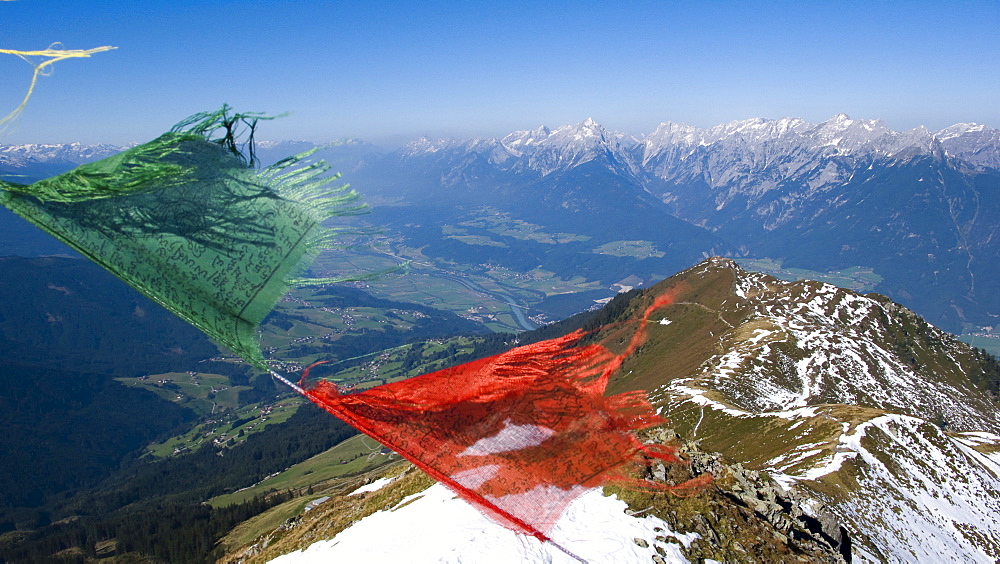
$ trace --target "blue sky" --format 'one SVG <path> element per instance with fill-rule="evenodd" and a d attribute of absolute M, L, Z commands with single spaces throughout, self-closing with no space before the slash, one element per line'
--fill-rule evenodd
<path fill-rule="evenodd" d="M 328 141 L 349 136 L 379 142 L 420 136 L 497 135 L 520 129 L 576 123 L 591 117 L 611 129 L 640 135 L 665 120 L 705 127 L 749 117 L 800 117 L 817 123 L 841 112 L 863 119 L 882 118 L 897 131 L 923 125 L 936 130 L 958 122 L 977 122 L 1000 128 L 1000 2 L 822 2 L 670 2 L 433 2 L 355 2 L 219 0 L 127 1 L 0 0 L 0 48 L 37 49 L 59 40 L 67 49 L 114 45 L 118 50 L 55 65 L 53 76 L 44 77 L 17 127 L 0 142 L 139 142 L 151 139 L 187 115 L 229 103 L 240 110 L 291 114 L 264 127 L 261 138 Z M 12 56 L 0 56 L 0 114 L 17 105 L 31 76 L 31 67 Z"/>

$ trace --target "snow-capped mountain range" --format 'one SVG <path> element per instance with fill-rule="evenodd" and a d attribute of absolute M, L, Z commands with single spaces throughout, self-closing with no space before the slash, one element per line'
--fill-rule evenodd
<path fill-rule="evenodd" d="M 637 172 L 645 171 L 667 180 L 678 173 L 678 164 L 690 160 L 701 147 L 723 152 L 755 169 L 768 168 L 780 160 L 789 176 L 799 169 L 787 161 L 787 155 L 796 155 L 799 161 L 836 156 L 866 159 L 886 157 L 905 158 L 921 154 L 942 154 L 976 167 L 1000 168 L 1000 131 L 982 124 L 960 123 L 933 133 L 922 126 L 903 132 L 892 131 L 882 120 L 858 120 L 839 114 L 824 122 L 815 125 L 798 118 L 763 119 L 757 118 L 735 121 L 704 129 L 673 122 L 663 122 L 650 134 L 641 137 L 609 131 L 592 119 L 551 129 L 543 126 L 533 130 L 516 131 L 502 137 L 433 140 L 421 137 L 398 150 L 408 158 L 455 151 L 488 155 L 490 162 L 517 170 L 533 170 L 545 174 L 570 168 L 601 157 Z M 128 147 L 105 144 L 91 145 L 69 143 L 48 144 L 0 145 L 0 166 L 22 168 L 32 163 L 58 162 L 80 164 L 109 156 Z M 258 144 L 261 149 L 276 150 L 287 142 L 262 141 Z M 723 185 L 727 177 L 712 175 L 714 185 Z"/>
<path fill-rule="evenodd" d="M 858 266 L 873 268 L 883 281 L 877 290 L 919 312 L 934 324 L 957 332 L 964 326 L 992 327 L 1000 313 L 1000 303 L 992 289 L 1000 283 L 1000 241 L 993 235 L 1000 226 L 1000 130 L 977 124 L 957 124 L 934 133 L 922 127 L 903 132 L 892 131 L 882 120 L 854 120 L 842 114 L 816 125 L 796 118 L 742 120 L 705 129 L 667 122 L 640 139 L 610 132 L 591 120 L 558 128 L 516 132 L 500 138 L 434 142 L 424 139 L 402 148 L 392 166 L 419 172 L 451 194 L 486 194 L 497 181 L 525 186 L 525 194 L 552 193 L 565 176 L 581 170 L 570 182 L 577 187 L 594 185 L 598 172 L 618 183 L 599 181 L 618 190 L 593 207 L 629 206 L 638 191 L 652 196 L 669 215 L 708 230 L 730 244 L 729 256 L 771 257 L 797 268 L 828 271 Z"/>
<path fill-rule="evenodd" d="M 674 122 L 662 122 L 652 133 L 640 137 L 609 131 L 592 119 L 551 129 L 543 126 L 533 130 L 516 131 L 502 137 L 433 140 L 423 137 L 402 147 L 397 153 L 404 158 L 423 158 L 435 155 L 476 154 L 486 157 L 491 164 L 511 172 L 532 171 L 546 175 L 598 160 L 619 172 L 671 182 L 701 178 L 712 188 L 753 185 L 758 193 L 785 180 L 808 177 L 813 189 L 842 180 L 859 164 L 881 159 L 906 159 L 921 155 L 947 156 L 975 169 L 1000 168 L 1000 130 L 974 123 L 959 123 L 933 133 L 922 126 L 901 133 L 891 129 L 881 120 L 858 120 L 841 113 L 818 125 L 796 118 L 739 120 L 705 129 Z M 127 148 L 121 145 L 47 144 L 0 145 L 0 168 L 16 171 L 40 165 L 71 166 L 104 158 Z M 279 151 L 286 145 L 302 150 L 303 142 L 259 142 L 259 150 Z M 835 158 L 840 162 L 817 171 L 815 163 Z"/>
<path fill-rule="evenodd" d="M 322 149 L 317 155 L 333 164 L 364 197 L 397 207 L 376 207 L 377 220 L 434 245 L 426 251 L 447 260 L 462 260 L 472 253 L 519 271 L 529 271 L 556 254 L 577 254 L 559 262 L 590 270 L 559 274 L 607 283 L 634 275 L 647 279 L 677 271 L 708 255 L 769 257 L 791 267 L 828 271 L 858 266 L 872 269 L 883 279 L 876 290 L 914 309 L 934 324 L 955 332 L 997 326 L 1000 315 L 1000 270 L 994 267 L 1000 259 L 1000 162 L 1000 130 L 977 124 L 957 124 L 934 133 L 922 127 L 897 133 L 880 120 L 854 120 L 842 114 L 816 125 L 797 118 L 741 120 L 705 129 L 667 122 L 642 138 L 608 131 L 592 119 L 571 125 L 514 132 L 502 137 L 455 140 L 420 139 L 387 155 L 360 143 Z M 117 150 L 110 146 L 40 145 L 0 147 L 0 175 L 21 183 L 57 173 Z M 482 209 L 491 209 L 552 232 L 574 234 L 590 243 L 552 246 L 495 239 L 492 248 L 474 244 L 473 227 L 464 227 Z M 600 245 L 621 241 L 647 241 L 662 255 L 659 265 L 646 258 L 629 264 L 594 258 Z M 258 156 L 270 162 L 309 148 L 301 142 L 258 143 Z M 439 229 L 442 224 L 462 224 L 468 235 L 456 240 Z M 502 237 L 501 233 L 475 233 L 476 237 Z"/>
<path fill-rule="evenodd" d="M 942 154 L 977 167 L 1000 168 L 1000 130 L 977 124 L 957 124 L 934 133 L 921 126 L 904 132 L 893 131 L 881 120 L 855 120 L 842 113 L 824 122 L 813 124 L 798 118 L 765 119 L 759 118 L 731 122 L 706 129 L 670 122 L 661 123 L 649 136 L 637 137 L 609 131 L 590 118 L 578 124 L 515 132 L 499 138 L 477 138 L 469 140 L 431 140 L 423 137 L 400 150 L 403 155 L 413 157 L 442 152 L 462 152 L 488 155 L 490 162 L 516 170 L 530 169 L 545 174 L 573 167 L 601 157 L 635 172 L 644 171 L 662 179 L 669 179 L 692 169 L 691 159 L 701 150 L 724 155 L 718 161 L 740 161 L 750 170 L 760 170 L 780 163 L 780 169 L 790 176 L 818 157 L 848 157 L 852 159 L 906 158 L 918 155 Z M 710 167 L 705 171 L 714 186 L 725 185 L 732 175 L 714 175 Z"/>
<path fill-rule="evenodd" d="M 24 168 L 34 163 L 65 163 L 75 165 L 93 161 L 118 153 L 128 147 L 124 146 L 105 144 L 92 145 L 77 143 L 66 144 L 42 144 L 0 145 L 0 166 L 15 168 Z"/>

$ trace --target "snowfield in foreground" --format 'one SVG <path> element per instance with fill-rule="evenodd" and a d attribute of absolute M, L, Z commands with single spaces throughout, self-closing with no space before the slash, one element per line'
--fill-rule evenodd
<path fill-rule="evenodd" d="M 457 562 L 493 563 L 530 562 L 560 564 L 574 564 L 578 561 L 550 543 L 542 543 L 532 537 L 517 534 L 492 522 L 441 484 L 437 485 L 403 500 L 396 508 L 375 513 L 351 526 L 333 539 L 317 542 L 306 549 L 271 560 L 277 564 L 325 563 L 357 560 L 361 561 L 422 563 Z M 699 537 L 695 534 L 683 535 L 672 533 L 665 522 L 655 517 L 634 517 L 625 513 L 626 504 L 613 496 L 604 497 L 600 489 L 592 489 L 573 502 L 550 533 L 550 537 L 567 550 L 589 563 L 650 563 L 656 553 L 655 546 L 663 550 L 665 562 L 688 562 L 679 551 L 680 543 L 688 544 Z"/>

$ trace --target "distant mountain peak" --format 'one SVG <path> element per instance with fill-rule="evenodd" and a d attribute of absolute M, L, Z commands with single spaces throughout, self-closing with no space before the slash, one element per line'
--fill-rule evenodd
<path fill-rule="evenodd" d="M 550 133 L 552 137 L 559 137 L 563 138 L 570 137 L 577 142 L 592 138 L 596 140 L 604 139 L 610 135 L 604 128 L 589 116 L 586 120 L 574 125 L 565 125 L 557 128 Z"/>
<path fill-rule="evenodd" d="M 838 113 L 832 117 L 825 123 L 830 124 L 838 124 L 849 125 L 853 121 L 848 114 L 844 113 Z"/>
<path fill-rule="evenodd" d="M 996 132 L 996 130 L 984 125 L 975 123 L 959 123 L 948 127 L 938 132 L 937 136 L 942 139 L 957 136 L 966 133 L 973 133 Z"/>

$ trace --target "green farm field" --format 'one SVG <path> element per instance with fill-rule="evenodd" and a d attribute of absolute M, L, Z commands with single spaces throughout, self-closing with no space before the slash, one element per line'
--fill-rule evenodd
<path fill-rule="evenodd" d="M 400 457 L 365 435 L 356 435 L 328 450 L 291 467 L 250 487 L 236 492 L 215 497 L 207 502 L 214 507 L 221 507 L 241 503 L 268 492 L 292 489 L 303 489 L 320 484 L 325 481 L 363 473 L 392 462 L 400 460 Z"/>
<path fill-rule="evenodd" d="M 747 270 L 765 273 L 785 281 L 810 280 L 824 282 L 863 293 L 870 292 L 882 281 L 882 277 L 869 267 L 857 266 L 835 271 L 825 272 L 794 268 L 786 268 L 782 266 L 781 262 L 768 258 L 758 259 L 735 259 L 738 264 Z"/>
<path fill-rule="evenodd" d="M 223 375 L 190 372 L 186 373 L 167 373 L 134 378 L 117 378 L 122 384 L 146 389 L 169 400 L 196 410 L 203 417 L 198 424 L 184 433 L 147 447 L 146 452 L 155 457 L 164 457 L 191 451 L 211 442 L 231 447 L 245 440 L 250 434 L 260 432 L 268 426 L 285 422 L 305 400 L 295 397 L 288 397 L 275 402 L 239 405 L 239 391 L 252 389 L 248 386 L 231 386 L 229 378 Z"/>
<path fill-rule="evenodd" d="M 137 387 L 148 390 L 167 400 L 191 409 L 200 415 L 206 415 L 220 409 L 233 409 L 239 407 L 238 396 L 240 391 L 249 389 L 249 386 L 232 386 L 228 377 L 220 374 L 193 372 L 171 372 L 132 378 L 117 378 L 116 380 L 127 386 Z"/>

